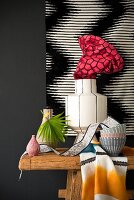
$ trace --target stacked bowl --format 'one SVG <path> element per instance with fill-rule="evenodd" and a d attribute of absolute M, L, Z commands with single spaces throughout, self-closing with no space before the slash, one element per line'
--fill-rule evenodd
<path fill-rule="evenodd" d="M 126 140 L 126 125 L 124 124 L 120 124 L 115 127 L 109 128 L 102 128 L 104 129 L 100 131 L 101 134 L 100 141 L 102 148 L 107 152 L 109 156 L 118 156 L 119 154 L 122 150 L 125 144 Z"/>

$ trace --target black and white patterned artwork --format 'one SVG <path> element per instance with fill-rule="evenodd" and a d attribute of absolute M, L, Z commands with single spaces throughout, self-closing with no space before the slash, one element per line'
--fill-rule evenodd
<path fill-rule="evenodd" d="M 55 113 L 60 113 L 65 108 L 65 96 L 70 93 L 74 93 L 74 82 L 73 73 L 75 70 L 80 57 L 82 53 L 78 43 L 78 37 L 82 35 L 89 34 L 97 35 L 108 41 L 110 43 L 114 45 L 125 61 L 125 65 L 123 71 L 110 75 L 98 75 L 97 80 L 98 92 L 102 93 L 108 97 L 108 115 L 113 117 L 121 123 L 126 123 L 127 127 L 127 134 L 130 135 L 134 134 L 134 0 L 63 0 L 45 0 L 46 20 L 46 54 L 47 98 L 47 104 L 53 107 Z"/>

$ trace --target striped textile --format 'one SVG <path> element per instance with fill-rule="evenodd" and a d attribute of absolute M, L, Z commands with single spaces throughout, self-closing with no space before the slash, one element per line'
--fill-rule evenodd
<path fill-rule="evenodd" d="M 78 37 L 88 34 L 92 34 L 103 38 L 116 47 L 119 53 L 123 58 L 125 62 L 125 65 L 122 71 L 115 74 L 107 75 L 102 74 L 97 77 L 98 92 L 108 96 L 108 115 L 116 119 L 121 123 L 125 123 L 127 135 L 134 135 L 134 125 L 133 127 L 134 119 L 134 66 L 134 21 L 134 0 L 57 0 L 46 0 L 45 3 L 46 27 L 46 81 L 47 105 L 51 105 L 56 114 L 64 111 L 65 105 L 65 98 L 69 93 L 73 94 L 75 90 L 75 85 L 73 75 L 81 55 L 81 50 L 78 43 Z"/>
<path fill-rule="evenodd" d="M 80 154 L 81 165 L 82 181 L 82 200 L 128 200 L 125 184 L 126 179 L 127 163 L 127 158 L 125 157 L 109 157 L 106 153 L 101 147 L 97 145 L 93 145 L 93 152 L 83 153 Z"/>

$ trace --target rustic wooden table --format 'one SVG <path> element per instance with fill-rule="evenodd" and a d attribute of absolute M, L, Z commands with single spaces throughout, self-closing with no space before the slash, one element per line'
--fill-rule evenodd
<path fill-rule="evenodd" d="M 80 164 L 80 160 L 79 156 L 70 157 L 60 156 L 52 152 L 48 153 L 42 153 L 37 156 L 31 157 L 27 156 L 29 155 L 24 155 L 21 160 L 20 158 L 19 165 L 19 169 L 22 170 L 67 170 L 67 178 L 66 189 L 60 189 L 58 193 L 58 197 L 61 198 L 65 198 L 65 200 L 81 200 L 81 177 Z M 128 156 L 128 170 L 134 170 L 134 156 Z M 129 199 L 134 199 L 134 190 L 130 190 L 128 191 Z M 58 149 L 58 151 L 63 151 L 63 149 Z"/>

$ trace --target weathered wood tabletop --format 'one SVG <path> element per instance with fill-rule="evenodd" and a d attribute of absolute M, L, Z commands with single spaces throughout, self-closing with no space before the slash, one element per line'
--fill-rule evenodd
<path fill-rule="evenodd" d="M 67 184 L 66 189 L 60 189 L 58 195 L 59 198 L 65 198 L 65 200 L 80 200 L 81 198 L 81 180 L 80 161 L 80 157 L 78 156 L 61 156 L 57 155 L 53 152 L 48 152 L 50 153 L 41 153 L 37 156 L 31 157 L 30 158 L 27 154 L 22 157 L 19 162 L 19 169 L 22 170 L 66 170 L 68 171 L 67 176 Z M 134 170 L 134 156 L 128 156 L 128 170 Z M 128 190 L 129 197 L 130 199 L 134 199 L 134 190 L 130 190 L 129 192 Z M 64 149 L 58 149 L 58 151 L 62 151 L 66 149 Z"/>
<path fill-rule="evenodd" d="M 37 156 L 31 157 L 30 158 L 27 154 L 23 156 L 21 160 L 19 162 L 19 169 L 24 170 L 70 170 L 68 169 L 76 170 L 80 169 L 80 160 L 79 156 L 61 156 L 57 155 L 53 152 L 48 152 L 50 153 L 41 153 Z M 128 170 L 134 170 L 134 156 L 128 156 Z M 64 149 L 58 149 L 58 151 L 62 151 Z"/>

